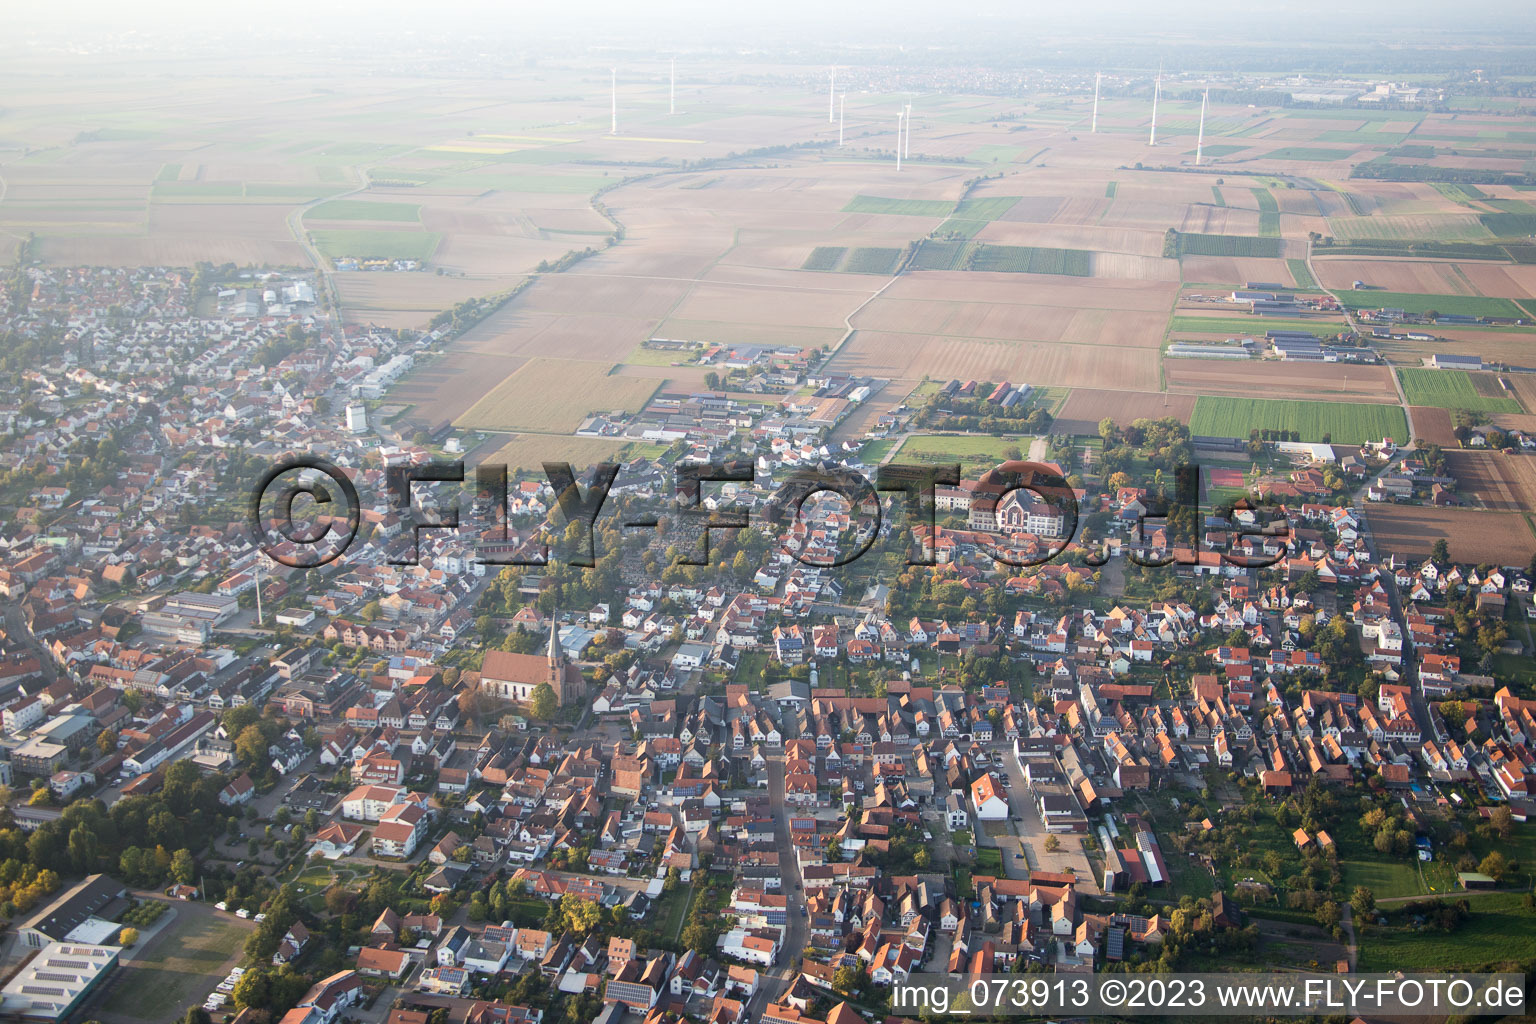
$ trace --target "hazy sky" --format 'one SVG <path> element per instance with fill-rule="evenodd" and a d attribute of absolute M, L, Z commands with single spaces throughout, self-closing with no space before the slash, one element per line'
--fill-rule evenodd
<path fill-rule="evenodd" d="M 1359 32 L 1359 43 L 1380 42 L 1383 36 L 1441 31 L 1460 34 L 1494 30 L 1506 42 L 1512 33 L 1529 36 L 1536 25 L 1528 0 L 1478 0 L 1449 4 L 1434 0 L 1340 0 L 1300 0 L 1260 4 L 1215 0 L 1182 0 L 1153 4 L 1132 0 L 1075 0 L 1066 4 L 1033 0 L 975 0 L 962 4 L 940 4 L 925 0 L 775 0 L 759 3 L 736 0 L 579 0 L 531 3 L 449 0 L 427 3 L 390 0 L 266 0 L 256 5 L 234 6 L 164 0 L 73 0 L 63 4 L 7 4 L 5 34 L 15 42 L 159 37 L 169 39 L 230 37 L 264 41 L 286 37 L 293 43 L 351 40 L 459 37 L 471 46 L 475 41 L 552 33 L 565 40 L 607 45 L 627 39 L 670 38 L 693 45 L 750 45 L 771 41 L 815 49 L 828 45 L 951 42 L 973 33 L 996 42 L 998 31 L 1017 35 L 1022 49 L 1043 35 L 1124 36 L 1140 31 L 1199 36 L 1252 32 L 1269 41 L 1323 39 L 1345 44 L 1336 32 Z"/>

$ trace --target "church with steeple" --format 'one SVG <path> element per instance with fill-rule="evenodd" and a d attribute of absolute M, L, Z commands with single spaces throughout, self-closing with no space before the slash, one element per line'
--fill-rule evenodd
<path fill-rule="evenodd" d="M 559 643 L 557 624 L 552 618 L 547 648 L 544 654 L 523 654 L 501 651 L 489 651 L 484 656 L 481 673 L 481 688 L 494 696 L 522 703 L 530 703 L 534 689 L 547 682 L 554 691 L 560 707 L 576 702 L 585 694 L 585 682 L 578 666 L 569 662 Z"/>

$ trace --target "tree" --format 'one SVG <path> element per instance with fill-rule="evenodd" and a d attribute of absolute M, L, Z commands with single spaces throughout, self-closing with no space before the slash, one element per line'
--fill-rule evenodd
<path fill-rule="evenodd" d="M 1053 833 L 1048 835 L 1045 841 L 1045 849 L 1049 852 L 1056 852 L 1060 850 L 1061 844 L 1058 836 Z"/>
<path fill-rule="evenodd" d="M 189 1008 L 183 1017 L 179 1019 L 178 1024 L 212 1024 L 212 1019 L 208 1011 L 200 1006 L 195 1006 Z"/>
<path fill-rule="evenodd" d="M 547 683 L 541 683 L 534 690 L 531 696 L 531 703 L 530 710 L 534 717 L 546 721 L 554 717 L 558 709 L 558 699 L 552 686 Z"/>
<path fill-rule="evenodd" d="M 853 994 L 859 987 L 862 981 L 862 972 L 851 966 L 846 965 L 834 971 L 833 980 L 833 988 L 841 994 L 848 995 Z"/>
<path fill-rule="evenodd" d="M 264 733 L 258 724 L 252 724 L 245 727 L 236 737 L 234 746 L 237 757 L 243 762 L 250 765 L 257 765 L 265 762 L 267 756 L 268 742 Z"/>
<path fill-rule="evenodd" d="M 131 947 L 135 945 L 140 938 L 137 928 L 131 927 L 124 927 L 120 932 L 118 937 L 119 945 L 125 948 Z"/>
<path fill-rule="evenodd" d="M 1317 907 L 1315 914 L 1315 918 L 1318 924 L 1326 930 L 1330 930 L 1339 924 L 1341 917 L 1341 910 L 1333 900 L 1327 900 Z"/>
<path fill-rule="evenodd" d="M 1489 876 L 1497 882 L 1502 879 L 1507 869 L 1507 862 L 1503 853 L 1495 849 L 1480 861 L 1478 865 L 1478 871 Z"/>
<path fill-rule="evenodd" d="M 1371 917 L 1375 910 L 1376 900 L 1374 893 L 1370 888 L 1362 885 L 1355 888 L 1350 899 L 1351 906 L 1356 916 L 1365 919 Z"/>
<path fill-rule="evenodd" d="M 1447 540 L 1442 537 L 1436 539 L 1433 543 L 1431 549 L 1431 559 L 1437 563 L 1445 563 L 1450 561 L 1450 557 Z"/>
<path fill-rule="evenodd" d="M 171 872 L 176 881 L 185 885 L 190 884 L 196 876 L 196 862 L 188 849 L 183 848 L 176 851 L 173 855 L 171 865 Z"/>

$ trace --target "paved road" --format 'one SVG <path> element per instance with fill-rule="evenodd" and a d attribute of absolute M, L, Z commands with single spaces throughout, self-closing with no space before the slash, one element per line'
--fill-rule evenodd
<path fill-rule="evenodd" d="M 1400 404 L 1405 414 L 1408 433 L 1407 438 L 1395 439 L 1400 445 L 1409 445 L 1414 437 L 1412 408 L 1409 404 L 1396 371 L 1389 366 L 1389 373 L 1399 398 Z M 1307 245 L 1306 258 L 1306 266 L 1319 290 L 1325 292 L 1338 301 L 1338 296 L 1330 289 L 1323 286 L 1321 278 L 1316 272 L 1313 262 L 1313 244 L 1309 238 Z M 1360 329 L 1356 323 L 1352 312 L 1340 301 L 1339 306 L 1344 310 L 1347 325 L 1358 333 Z"/>
<path fill-rule="evenodd" d="M 772 969 L 764 971 L 758 992 L 748 1004 L 748 1012 L 756 1018 L 765 1005 L 777 1001 L 794 980 L 807 935 L 803 883 L 796 858 L 792 854 L 788 822 L 789 809 L 785 801 L 785 775 L 783 755 L 773 755 L 768 761 L 770 803 L 774 809 L 775 837 L 781 858 L 782 880 L 787 901 L 787 918 L 779 959 Z"/>

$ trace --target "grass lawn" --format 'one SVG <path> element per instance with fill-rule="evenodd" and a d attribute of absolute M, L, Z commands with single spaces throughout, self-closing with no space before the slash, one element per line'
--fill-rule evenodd
<path fill-rule="evenodd" d="M 1397 370 L 1409 403 L 1413 405 L 1496 413 L 1520 414 L 1523 410 L 1516 399 L 1481 395 L 1466 371 L 1417 368 L 1401 368 Z"/>
<path fill-rule="evenodd" d="M 934 463 L 959 461 L 964 466 L 982 465 L 991 466 L 1013 457 L 1006 453 L 1012 448 L 1027 456 L 1032 437 L 998 437 L 986 435 L 913 435 L 905 441 L 898 453 L 899 460 L 905 462 Z"/>
<path fill-rule="evenodd" d="M 1334 444 L 1360 444 L 1388 437 L 1399 439 L 1407 437 L 1406 422 L 1401 407 L 1389 405 L 1354 404 L 1291 400 L 1272 400 L 1225 397 L 1199 396 L 1190 423 L 1191 434 L 1217 437 L 1248 438 L 1250 430 L 1268 428 L 1298 431 L 1302 441 L 1320 442 L 1326 433 Z"/>
<path fill-rule="evenodd" d="M 1371 889 L 1378 898 L 1419 895 L 1423 892 L 1413 860 L 1408 859 L 1389 861 L 1341 860 L 1340 866 L 1345 894 L 1352 893 L 1356 886 L 1364 885 Z"/>
<path fill-rule="evenodd" d="M 677 886 L 673 891 L 662 896 L 657 912 L 658 933 L 668 939 L 674 940 L 679 936 L 686 919 L 688 908 L 692 900 L 694 889 L 690 887 Z"/>
<path fill-rule="evenodd" d="M 975 871 L 978 874 L 1000 877 L 1004 875 L 1002 851 L 995 847 L 979 847 L 977 853 Z"/>
<path fill-rule="evenodd" d="M 182 911 L 177 919 L 151 941 L 156 945 L 148 956 L 126 963 L 120 969 L 120 979 L 100 1008 L 107 1012 L 158 1024 L 175 1019 L 187 1006 L 198 1003 L 221 980 L 224 965 L 239 951 L 253 926 L 234 918 Z"/>
<path fill-rule="evenodd" d="M 1208 898 L 1215 889 L 1215 881 L 1210 872 L 1189 856 L 1170 850 L 1164 860 L 1169 871 L 1171 890 L 1179 897 L 1187 895 L 1197 898 Z"/>
<path fill-rule="evenodd" d="M 861 450 L 859 459 L 868 465 L 876 465 L 897 445 L 897 439 L 891 438 L 870 441 Z"/>
<path fill-rule="evenodd" d="M 1473 915 L 1456 931 L 1449 933 L 1433 930 L 1416 931 L 1406 927 L 1368 928 L 1360 942 L 1359 971 L 1380 972 L 1399 970 L 1478 970 L 1536 958 L 1536 915 L 1523 906 L 1523 895 L 1515 893 L 1496 893 L 1485 895 L 1455 894 L 1469 899 Z"/>
<path fill-rule="evenodd" d="M 627 354 L 622 361 L 624 364 L 655 366 L 692 365 L 704 350 L 704 345 L 682 349 L 664 349 L 651 347 L 642 342 Z"/>

